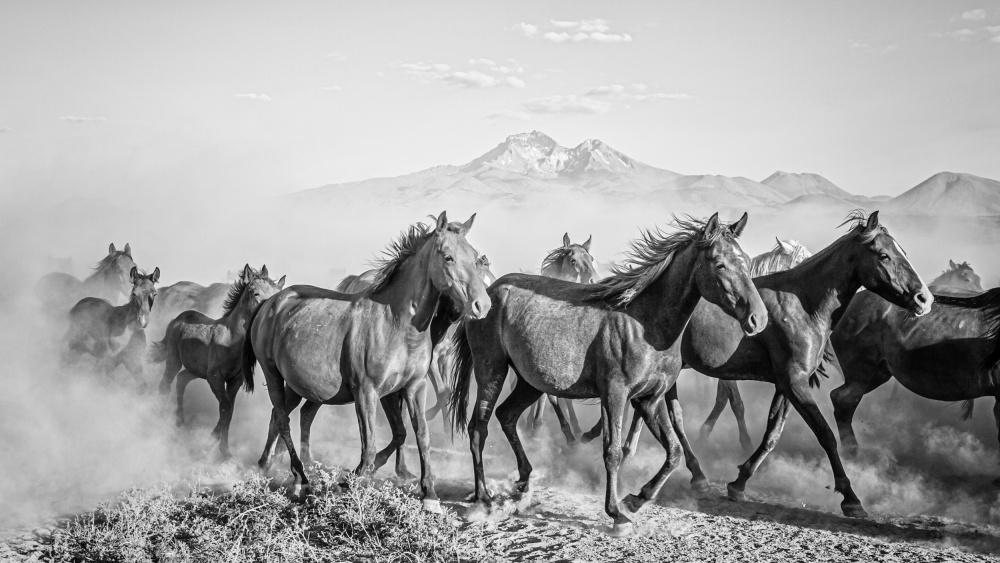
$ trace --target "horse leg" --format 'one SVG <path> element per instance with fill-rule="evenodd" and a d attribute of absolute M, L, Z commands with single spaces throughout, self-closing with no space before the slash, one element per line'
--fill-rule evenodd
<path fill-rule="evenodd" d="M 376 454 L 374 461 L 373 472 L 382 467 L 393 453 L 397 453 L 396 462 L 396 475 L 402 479 L 407 480 L 416 478 L 413 474 L 407 470 L 401 450 L 406 438 L 404 419 L 403 392 L 401 391 L 383 397 L 380 401 L 388 419 L 392 435 L 391 443 Z"/>
<path fill-rule="evenodd" d="M 604 437 L 603 441 L 604 459 L 606 470 L 606 489 L 605 508 L 606 512 L 613 520 L 612 535 L 621 536 L 630 535 L 634 532 L 632 522 L 620 509 L 618 494 L 618 475 L 622 459 L 621 436 L 625 404 L 627 400 L 627 391 L 623 385 L 617 385 L 613 382 L 609 382 L 610 387 L 604 391 L 601 403 L 602 409 L 602 419 L 604 423 Z"/>
<path fill-rule="evenodd" d="M 354 471 L 355 475 L 366 477 L 373 473 L 376 454 L 376 448 L 375 437 L 377 392 L 371 383 L 362 378 L 360 388 L 355 397 L 355 408 L 360 430 L 362 450 L 359 464 Z"/>
<path fill-rule="evenodd" d="M 213 438 L 218 439 L 220 453 L 225 460 L 230 457 L 228 446 L 228 421 L 231 420 L 233 406 L 229 399 L 229 395 L 226 388 L 226 382 L 222 378 L 222 374 L 209 372 L 207 378 L 211 388 L 219 403 L 219 419 L 211 434 Z"/>
<path fill-rule="evenodd" d="M 725 387 L 733 413 L 736 419 L 738 427 L 740 444 L 746 454 L 753 451 L 753 443 L 746 424 L 744 404 L 736 381 L 725 381 Z"/>
<path fill-rule="evenodd" d="M 553 409 L 559 422 L 560 428 L 564 435 L 568 444 L 573 445 L 575 444 L 576 440 L 575 436 L 568 420 L 559 403 L 566 401 L 552 395 L 545 395 L 547 401 Z"/>
<path fill-rule="evenodd" d="M 623 450 L 623 462 L 632 457 L 637 451 L 642 428 L 642 418 L 639 412 L 633 408 L 633 417 Z"/>
<path fill-rule="evenodd" d="M 708 490 L 709 482 L 702 470 L 699 462 L 692 449 L 683 426 L 683 411 L 679 401 L 677 388 L 675 383 L 666 393 L 664 398 L 666 403 L 671 424 L 684 453 L 686 465 L 692 475 L 691 484 L 694 490 L 703 492 Z"/>
<path fill-rule="evenodd" d="M 671 420 L 668 406 L 664 396 L 660 395 L 643 398 L 632 402 L 634 407 L 649 428 L 651 433 L 664 448 L 667 455 L 665 462 L 650 481 L 641 488 L 639 495 L 629 495 L 624 499 L 623 503 L 630 512 L 635 513 L 646 504 L 656 498 L 660 490 L 672 472 L 680 466 L 683 450 L 674 431 L 674 426 Z"/>
<path fill-rule="evenodd" d="M 998 439 L 1000 439 L 1000 392 L 996 396 L 993 411 L 996 422 L 998 429 Z M 995 486 L 1000 486 L 1000 477 L 992 481 Z"/>
<path fill-rule="evenodd" d="M 513 391 L 497 409 L 497 418 L 506 437 L 516 457 L 519 477 L 514 490 L 517 497 L 517 509 L 523 511 L 530 506 L 532 493 L 530 486 L 530 475 L 532 471 L 532 467 L 524 450 L 517 431 L 517 421 L 525 410 L 539 399 L 542 393 L 533 387 L 518 374 L 518 382 Z"/>
<path fill-rule="evenodd" d="M 322 404 L 310 401 L 306 401 L 300 410 L 300 448 L 301 452 L 300 456 L 305 466 L 309 466 L 313 461 L 311 454 L 310 437 L 312 424 Z"/>
<path fill-rule="evenodd" d="M 883 384 L 892 377 L 886 364 L 849 348 L 849 345 L 842 355 L 838 354 L 845 381 L 843 385 L 831 391 L 830 395 L 834 408 L 834 416 L 845 455 L 852 457 L 857 455 L 858 443 L 853 427 L 853 420 L 856 410 L 864 396 Z"/>
<path fill-rule="evenodd" d="M 580 435 L 582 433 L 573 402 L 573 400 L 560 398 L 559 402 L 567 412 L 571 431 L 574 436 Z"/>
<path fill-rule="evenodd" d="M 192 373 L 185 369 L 176 374 L 176 381 L 175 385 L 176 391 L 176 422 L 178 426 L 184 426 L 184 396 L 187 385 L 196 378 Z"/>
<path fill-rule="evenodd" d="M 225 410 L 220 410 L 219 432 L 220 446 L 220 452 L 223 457 L 227 459 L 231 457 L 229 447 L 229 433 L 237 396 L 240 388 L 243 382 L 243 376 L 235 376 L 225 382 L 225 397 L 227 406 Z"/>
<path fill-rule="evenodd" d="M 272 404 L 272 422 L 282 439 L 289 454 L 291 471 L 293 475 L 293 482 L 292 497 L 301 498 L 308 494 L 311 489 L 301 461 L 296 452 L 291 434 L 288 404 L 290 397 L 286 397 L 286 386 L 283 379 L 277 371 L 277 366 L 261 361 L 260 365 L 266 379 L 268 394 Z M 269 464 L 271 444 L 267 444 L 259 464 L 264 467 Z M 295 405 L 302 398 L 295 395 Z"/>
<path fill-rule="evenodd" d="M 422 505 L 424 510 L 434 513 L 442 513 L 440 503 L 436 494 L 434 478 L 430 462 L 430 437 L 426 419 L 424 415 L 424 407 L 427 383 L 425 378 L 419 378 L 417 382 L 405 390 L 405 399 L 409 408 L 411 424 L 415 433 L 420 460 L 421 468 Z M 397 453 L 397 460 L 402 460 L 401 451 Z M 401 466 L 397 465 L 397 472 Z"/>
<path fill-rule="evenodd" d="M 164 362 L 164 372 L 159 387 L 160 394 L 164 396 L 168 394 L 174 378 L 183 367 L 180 357 L 175 347 L 168 338 L 164 343 L 166 350 Z"/>
<path fill-rule="evenodd" d="M 275 452 L 276 440 L 279 434 L 278 411 L 278 407 L 273 408 L 264 450 L 258 462 L 258 466 L 267 471 L 270 467 Z M 296 392 L 289 387 L 282 385 L 282 389 L 280 395 L 283 399 L 283 410 L 287 419 L 287 413 L 294 410 L 302 399 Z"/>
<path fill-rule="evenodd" d="M 708 439 L 724 409 L 729 400 L 729 395 L 726 389 L 726 381 L 719 379 L 717 386 L 717 392 L 715 402 L 713 408 L 708 417 L 702 425 L 700 431 L 700 437 L 704 440 Z"/>
<path fill-rule="evenodd" d="M 546 406 L 550 401 L 547 395 L 543 395 L 530 407 L 529 416 L 527 422 L 528 430 L 530 435 L 535 435 L 539 430 L 542 427 L 545 409 Z M 516 384 L 517 378 L 515 378 L 514 388 L 516 388 Z"/>
<path fill-rule="evenodd" d="M 793 380 L 788 398 L 792 405 L 800 414 L 815 434 L 820 444 L 827 454 L 831 464 L 835 479 L 835 491 L 841 493 L 844 498 L 841 505 L 844 515 L 850 517 L 866 517 L 867 513 L 863 508 L 860 500 L 854 492 L 839 455 L 836 437 L 817 405 L 808 385 L 807 376 Z"/>
<path fill-rule="evenodd" d="M 509 366 L 509 360 L 500 349 L 484 351 L 474 357 L 474 370 L 477 386 L 476 402 L 469 423 L 470 448 L 473 460 L 475 488 L 472 500 L 480 509 L 488 509 L 492 504 L 492 498 L 486 486 L 485 474 L 482 453 L 488 434 L 488 424 L 501 391 Z M 493 352 L 493 357 L 485 357 L 489 352 Z"/>
<path fill-rule="evenodd" d="M 738 501 L 745 501 L 745 484 L 759 467 L 767 455 L 776 445 L 781 434 L 789 412 L 789 403 L 785 396 L 776 387 L 769 411 L 767 424 L 763 440 L 754 453 L 744 463 L 739 466 L 739 473 L 737 479 L 727 485 L 727 491 L 730 499 Z"/>

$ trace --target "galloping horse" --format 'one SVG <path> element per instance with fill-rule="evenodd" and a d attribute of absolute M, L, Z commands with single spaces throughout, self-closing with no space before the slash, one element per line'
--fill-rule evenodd
<path fill-rule="evenodd" d="M 148 275 L 133 266 L 129 274 L 132 285 L 128 303 L 120 306 L 115 306 L 105 299 L 94 297 L 83 298 L 69 310 L 69 328 L 65 337 L 67 348 L 63 361 L 69 363 L 77 359 L 85 352 L 93 356 L 109 371 L 115 367 L 116 363 L 113 357 L 121 344 L 132 342 L 132 332 L 141 332 L 146 326 L 156 295 L 155 284 L 161 275 L 158 267 Z M 130 334 L 125 335 L 127 328 Z"/>
<path fill-rule="evenodd" d="M 47 274 L 40 279 L 34 290 L 44 309 L 51 314 L 63 315 L 67 310 L 85 297 L 97 297 L 108 301 L 113 304 L 117 303 L 119 296 L 128 296 L 133 283 L 129 276 L 136 265 L 132 258 L 130 245 L 126 244 L 123 250 L 118 251 L 113 243 L 109 245 L 108 255 L 95 266 L 94 272 L 83 281 L 65 272 L 54 272 Z"/>
<path fill-rule="evenodd" d="M 598 280 L 594 257 L 590 254 L 592 235 L 583 244 L 572 244 L 569 235 L 565 232 L 562 246 L 550 251 L 542 262 L 541 271 L 542 276 L 583 284 L 591 284 Z M 528 432 L 536 432 L 541 426 L 546 403 L 552 406 L 567 442 L 573 444 L 581 432 L 573 404 L 569 399 L 559 398 L 549 395 L 545 395 L 530 407 L 527 423 Z"/>
<path fill-rule="evenodd" d="M 243 370 L 247 391 L 253 391 L 253 365 L 259 359 L 273 407 L 267 442 L 259 464 L 265 468 L 269 465 L 276 436 L 279 432 L 289 454 L 296 496 L 308 490 L 309 484 L 291 438 L 288 414 L 302 399 L 314 404 L 355 404 L 361 433 L 362 454 L 355 473 L 367 475 L 379 468 L 405 439 L 401 407 L 405 399 L 416 436 L 421 462 L 421 484 L 424 509 L 440 510 L 429 459 L 429 436 L 423 410 L 427 375 L 432 353 L 432 322 L 445 298 L 466 317 L 482 318 L 491 307 L 476 262 L 478 253 L 465 239 L 476 215 L 462 224 L 450 224 L 442 212 L 433 228 L 420 224 L 411 226 L 390 249 L 391 256 L 381 264 L 372 287 L 360 293 L 351 295 L 309 286 L 292 286 L 273 296 L 254 314 L 244 348 Z M 380 398 L 393 432 L 392 445 L 375 454 L 375 404 Z"/>
<path fill-rule="evenodd" d="M 989 396 L 998 399 L 993 412 L 1000 428 L 1000 379 L 997 361 L 1000 357 L 998 322 L 1000 318 L 1000 288 L 972 297 L 958 297 L 954 295 L 971 295 L 982 287 L 968 264 L 956 265 L 952 262 L 952 267 L 935 282 L 952 295 L 937 295 L 934 309 L 929 315 L 914 318 L 896 307 L 876 300 L 866 292 L 859 293 L 830 337 L 830 346 L 835 353 L 845 380 L 844 384 L 830 392 L 842 445 L 848 455 L 856 454 L 858 446 L 853 427 L 854 414 L 863 397 L 893 378 L 909 390 L 925 398 L 942 401 L 963 401 L 962 419 L 971 417 L 975 398 Z"/>
<path fill-rule="evenodd" d="M 632 523 L 622 510 L 618 498 L 618 472 L 622 454 L 620 442 L 625 403 L 631 401 L 667 452 L 667 461 L 638 495 L 629 495 L 624 501 L 625 508 L 633 513 L 655 497 L 670 474 L 680 463 L 681 452 L 662 395 L 673 385 L 681 366 L 680 335 L 701 296 L 725 308 L 749 334 L 755 334 L 767 325 L 767 312 L 749 276 L 748 259 L 735 240 L 747 222 L 746 214 L 732 226 L 721 225 L 716 213 L 708 221 L 676 220 L 676 233 L 648 232 L 634 244 L 625 266 L 616 268 L 612 276 L 596 284 L 583 285 L 540 276 L 517 274 L 504 275 L 488 289 L 493 305 L 485 320 L 467 322 L 456 336 L 457 381 L 451 402 L 455 427 L 464 430 L 473 368 L 478 386 L 469 431 L 475 476 L 475 499 L 478 509 L 488 509 L 493 500 L 485 485 L 482 452 L 494 406 L 510 367 L 519 379 L 514 390 L 496 412 L 517 459 L 519 476 L 515 491 L 522 504 L 529 501 L 531 468 L 517 432 L 517 418 L 544 393 L 567 398 L 600 398 L 605 429 L 604 456 L 607 473 L 605 512 L 614 520 L 614 534 L 630 534 Z"/>
<path fill-rule="evenodd" d="M 900 246 L 879 223 L 877 211 L 867 217 L 859 210 L 850 214 L 844 224 L 852 223 L 849 232 L 823 250 L 791 269 L 754 279 L 771 321 L 759 336 L 748 337 L 717 307 L 704 301 L 698 305 L 684 333 L 682 347 L 684 363 L 699 372 L 713 377 L 732 380 L 755 380 L 773 383 L 775 387 L 764 438 L 750 458 L 740 466 L 738 478 L 727 485 L 729 498 L 743 501 L 746 483 L 778 441 L 791 406 L 796 409 L 816 436 L 829 458 L 835 478 L 835 490 L 845 496 L 840 506 L 846 516 L 863 517 L 866 513 L 852 488 L 841 461 L 835 436 L 816 405 L 809 386 L 818 384 L 818 376 L 814 375 L 821 361 L 826 340 L 847 306 L 855 307 L 857 290 L 863 286 L 876 295 L 905 309 L 910 315 L 927 315 L 935 298 L 914 270 Z M 675 387 L 666 396 L 695 485 L 706 479 L 682 429 L 682 415 Z M 638 436 L 639 420 L 634 418 L 628 442 L 633 449 Z"/>
<path fill-rule="evenodd" d="M 147 359 L 155 363 L 166 362 L 160 388 L 161 395 L 169 393 L 170 384 L 176 375 L 177 424 L 182 425 L 184 420 L 183 405 L 185 387 L 195 378 L 206 379 L 219 403 L 219 420 L 211 435 L 220 440 L 220 454 L 229 458 L 228 435 L 236 398 L 242 379 L 242 353 L 248 320 L 264 301 L 282 289 L 285 282 L 284 276 L 276 282 L 269 278 L 266 265 L 258 272 L 247 264 L 238 279 L 233 283 L 223 306 L 224 315 L 216 320 L 198 311 L 190 310 L 182 313 L 169 323 L 165 337 L 162 341 L 151 344 Z"/>

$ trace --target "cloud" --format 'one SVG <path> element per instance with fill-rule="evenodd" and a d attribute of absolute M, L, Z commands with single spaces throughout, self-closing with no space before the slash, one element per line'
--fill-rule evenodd
<path fill-rule="evenodd" d="M 892 44 L 881 46 L 874 46 L 868 43 L 857 41 L 851 43 L 851 50 L 857 53 L 868 53 L 887 54 L 898 50 L 898 45 Z"/>
<path fill-rule="evenodd" d="M 544 33 L 540 26 L 523 22 L 513 27 L 527 37 L 535 37 L 541 32 L 540 38 L 545 41 L 553 44 L 590 42 L 595 43 L 626 43 L 634 40 L 629 33 L 612 33 L 608 20 L 597 18 L 579 20 L 550 20 Z"/>
<path fill-rule="evenodd" d="M 102 116 L 93 117 L 77 116 L 64 116 L 59 119 L 64 121 L 68 121 L 74 123 L 84 123 L 105 122 L 108 120 Z"/>
<path fill-rule="evenodd" d="M 255 101 L 268 102 L 272 101 L 272 98 L 265 94 L 249 93 L 239 93 L 235 95 L 235 98 Z"/>
<path fill-rule="evenodd" d="M 527 112 L 520 110 L 502 110 L 487 115 L 487 118 L 492 119 L 502 119 L 500 118 L 512 119 L 520 121 L 528 121 L 532 117 Z"/>
<path fill-rule="evenodd" d="M 321 88 L 324 91 L 334 91 L 338 92 L 343 90 L 343 88 L 339 86 L 325 86 Z"/>
<path fill-rule="evenodd" d="M 394 65 L 416 80 L 425 83 L 438 83 L 456 87 L 475 89 L 490 88 L 502 86 L 517 88 L 524 88 L 526 84 L 523 79 L 513 76 L 524 72 L 523 67 L 515 61 L 511 60 L 506 64 L 500 64 L 490 59 L 470 59 L 469 64 L 476 68 L 464 69 L 454 69 L 449 64 L 429 62 L 399 63 Z"/>
<path fill-rule="evenodd" d="M 975 9 L 967 11 L 961 13 L 961 19 L 966 20 L 979 21 L 985 19 L 987 14 L 985 9 Z"/>
<path fill-rule="evenodd" d="M 535 98 L 527 101 L 522 104 L 523 109 L 529 113 L 557 115 L 592 115 L 608 113 L 613 105 L 609 102 L 575 95 L 552 95 L 547 97 Z"/>
<path fill-rule="evenodd" d="M 596 96 L 598 97 L 624 93 L 625 87 L 619 84 L 614 84 L 606 86 L 599 86 L 588 91 L 585 95 L 588 96 Z"/>
<path fill-rule="evenodd" d="M 694 97 L 686 93 L 648 92 L 649 86 L 643 83 L 634 83 L 628 86 L 616 84 L 595 87 L 586 92 L 585 96 L 592 97 L 609 98 L 641 102 L 648 101 L 675 101 L 692 99 Z"/>
<path fill-rule="evenodd" d="M 7 133 L 15 131 L 11 128 L 3 126 L 0 126 L 0 133 Z"/>
<path fill-rule="evenodd" d="M 343 52 L 337 51 L 333 51 L 324 56 L 326 58 L 338 62 L 346 61 L 347 57 Z"/>

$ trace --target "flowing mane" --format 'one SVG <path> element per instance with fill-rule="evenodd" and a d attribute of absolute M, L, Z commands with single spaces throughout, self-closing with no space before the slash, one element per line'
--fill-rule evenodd
<path fill-rule="evenodd" d="M 234 282 L 229 290 L 223 305 L 224 316 L 229 314 L 234 311 L 239 302 L 241 297 L 251 281 L 261 277 L 261 272 L 250 266 L 251 274 L 249 278 L 241 274 Z"/>
<path fill-rule="evenodd" d="M 543 260 L 541 267 L 542 276 L 547 269 L 548 269 L 557 267 L 559 262 L 570 254 L 572 249 L 571 246 L 561 246 L 552 250 L 551 250 Z"/>
<path fill-rule="evenodd" d="M 670 226 L 677 230 L 672 233 L 665 233 L 658 228 L 642 231 L 641 238 L 632 241 L 630 250 L 622 264 L 613 264 L 611 276 L 587 287 L 589 301 L 603 301 L 616 308 L 624 308 L 638 295 L 663 274 L 669 266 L 676 251 L 692 242 L 701 247 L 709 246 L 731 231 L 727 228 L 718 228 L 710 238 L 701 239 L 706 222 L 691 217 L 675 218 Z"/>
<path fill-rule="evenodd" d="M 869 243 L 877 236 L 882 233 L 888 234 L 888 230 L 881 224 L 870 232 L 865 233 L 867 218 L 866 212 L 860 209 L 855 209 L 848 213 L 847 217 L 837 228 L 848 225 L 848 232 L 832 243 L 818 252 L 802 261 L 796 268 L 802 265 L 824 258 L 831 253 L 836 251 L 839 247 L 839 243 L 852 237 L 857 236 L 860 243 Z"/>
<path fill-rule="evenodd" d="M 377 293 L 386 287 L 392 279 L 404 261 L 416 254 L 423 245 L 435 232 L 431 226 L 423 223 L 413 224 L 402 232 L 396 240 L 392 242 L 384 252 L 385 257 L 378 259 L 374 264 L 377 269 L 374 280 L 370 288 L 371 293 Z"/>
<path fill-rule="evenodd" d="M 959 297 L 944 295 L 935 295 L 934 305 L 944 305 L 977 310 L 981 311 L 989 323 L 989 327 L 982 337 L 991 342 L 992 348 L 982 363 L 983 369 L 994 369 L 1000 362 L 1000 288 L 994 288 L 975 296 L 969 297 Z"/>
<path fill-rule="evenodd" d="M 102 277 L 106 277 L 113 274 L 113 266 L 120 255 L 131 259 L 124 251 L 116 251 L 107 255 L 94 266 L 92 273 L 88 278 Z"/>
<path fill-rule="evenodd" d="M 759 255 L 752 258 L 750 264 L 750 274 L 751 278 L 755 278 L 776 272 L 786 270 L 796 265 L 812 255 L 805 246 L 795 241 L 784 241 L 793 246 L 793 250 L 790 254 L 784 252 L 781 244 L 777 242 L 772 250 Z"/>

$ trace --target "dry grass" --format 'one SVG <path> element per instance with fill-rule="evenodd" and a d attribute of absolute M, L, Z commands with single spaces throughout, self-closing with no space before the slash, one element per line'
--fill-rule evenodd
<path fill-rule="evenodd" d="M 483 560 L 482 540 L 476 541 L 474 530 L 459 531 L 454 514 L 437 515 L 423 512 L 411 486 L 404 489 L 389 482 L 364 483 L 350 479 L 344 491 L 336 485 L 337 474 L 321 470 L 310 475 L 314 493 L 305 503 L 293 502 L 261 476 L 251 475 L 236 483 L 232 491 L 224 494 L 203 490 L 180 495 L 167 486 L 123 492 L 116 503 L 102 505 L 96 510 L 76 518 L 53 534 L 49 557 L 56 561 L 156 562 L 165 561 L 313 561 L 317 562 L 372 561 L 426 562 Z"/>

